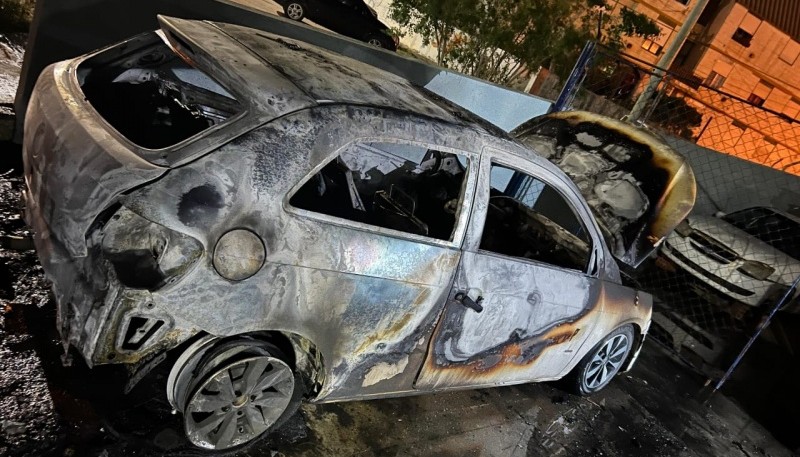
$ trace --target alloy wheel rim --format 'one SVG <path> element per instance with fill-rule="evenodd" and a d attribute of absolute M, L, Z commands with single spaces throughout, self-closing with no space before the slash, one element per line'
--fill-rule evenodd
<path fill-rule="evenodd" d="M 379 47 L 383 47 L 381 42 L 379 39 L 375 38 L 372 38 L 368 40 L 368 44 L 370 44 Z"/>
<path fill-rule="evenodd" d="M 588 388 L 593 389 L 600 387 L 609 381 L 617 372 L 621 366 L 627 353 L 628 345 L 628 339 L 626 335 L 622 334 L 615 336 L 607 341 L 595 354 L 585 371 L 584 378 L 584 383 Z"/>
<path fill-rule="evenodd" d="M 288 17 L 294 20 L 298 20 L 302 17 L 303 13 L 302 6 L 296 3 L 293 3 L 287 6 L 287 13 Z"/>
<path fill-rule="evenodd" d="M 277 421 L 290 403 L 294 389 L 294 377 L 290 368 L 281 360 L 267 356 L 257 356 L 239 360 L 227 365 L 215 372 L 197 387 L 187 402 L 184 412 L 184 421 L 187 436 L 192 443 L 200 447 L 219 450 L 226 449 L 249 442 L 263 433 Z"/>

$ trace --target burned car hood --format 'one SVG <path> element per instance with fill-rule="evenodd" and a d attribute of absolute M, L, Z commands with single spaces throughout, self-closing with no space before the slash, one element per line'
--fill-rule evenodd
<path fill-rule="evenodd" d="M 627 266 L 634 268 L 655 251 L 663 240 L 689 213 L 695 203 L 696 183 L 692 169 L 680 154 L 650 133 L 625 123 L 591 113 L 574 111 L 547 114 L 530 120 L 511 132 L 520 141 L 561 168 L 578 186 L 593 212 L 615 258 Z"/>

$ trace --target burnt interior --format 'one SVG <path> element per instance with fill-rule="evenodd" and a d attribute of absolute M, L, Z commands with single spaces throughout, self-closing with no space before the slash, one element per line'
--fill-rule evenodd
<path fill-rule="evenodd" d="M 428 149 L 419 159 L 411 160 L 397 149 L 405 146 L 391 145 L 392 152 L 383 150 L 381 145 L 372 144 L 355 147 L 329 163 L 300 188 L 289 202 L 295 207 L 354 221 L 443 240 L 451 240 L 461 202 L 463 184 L 466 174 L 465 161 L 460 161 L 456 155 Z"/>
<path fill-rule="evenodd" d="M 546 184 L 523 173 L 493 164 L 492 180 L 489 203 L 480 246 L 481 249 L 505 255 L 530 259 L 565 268 L 586 271 L 591 255 L 590 239 L 581 221 L 561 195 L 554 189 Z M 512 176 L 508 183 L 504 183 L 503 173 Z"/>
<path fill-rule="evenodd" d="M 207 74 L 184 61 L 155 31 L 108 49 L 80 64 L 77 70 L 79 82 L 87 100 L 110 125 L 132 142 L 144 148 L 161 149 L 174 145 L 230 118 L 241 110 L 241 106 L 231 94 Z"/>
<path fill-rule="evenodd" d="M 615 239 L 619 238 L 624 245 L 624 251 L 635 251 L 646 252 L 653 249 L 646 237 L 648 228 L 656 216 L 657 204 L 663 196 L 671 178 L 669 171 L 658 163 L 650 146 L 620 132 L 616 131 L 594 122 L 542 117 L 521 126 L 515 133 L 517 137 L 523 139 L 530 136 L 539 136 L 555 140 L 556 154 L 548 159 L 561 167 L 560 162 L 566 148 L 579 148 L 587 152 L 595 154 L 614 166 L 610 169 L 603 171 L 594 176 L 569 176 L 574 180 L 588 180 L 592 182 L 599 182 L 610 177 L 628 174 L 636 180 L 638 188 L 647 199 L 640 215 L 634 219 L 627 219 L 618 215 L 605 203 L 593 200 L 594 194 L 593 186 L 581 189 L 596 216 L 604 236 L 615 255 L 619 256 L 625 253 L 615 250 Z M 585 144 L 578 138 L 582 134 L 589 135 L 598 144 Z"/>

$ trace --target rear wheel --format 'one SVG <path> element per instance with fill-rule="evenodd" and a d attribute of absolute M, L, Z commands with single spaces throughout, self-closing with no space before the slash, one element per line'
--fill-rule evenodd
<path fill-rule="evenodd" d="M 287 4 L 284 8 L 284 12 L 287 17 L 293 20 L 297 21 L 301 21 L 305 16 L 305 11 L 302 4 L 296 2 L 292 2 Z"/>
<path fill-rule="evenodd" d="M 299 387 L 294 373 L 279 350 L 270 344 L 255 339 L 243 339 L 208 345 L 192 354 L 171 378 L 174 405 L 183 413 L 186 436 L 194 446 L 216 451 L 232 450 L 254 443 L 271 429 L 293 414 L 299 405 L 299 399 L 296 393 Z"/>
<path fill-rule="evenodd" d="M 395 46 L 393 40 L 389 37 L 383 34 L 375 33 L 367 36 L 365 40 L 368 44 L 390 50 L 394 50 Z"/>
<path fill-rule="evenodd" d="M 617 329 L 599 343 L 582 359 L 565 380 L 568 389 L 579 395 L 588 395 L 604 388 L 619 371 L 627 359 L 633 344 L 634 329 L 629 324 Z"/>

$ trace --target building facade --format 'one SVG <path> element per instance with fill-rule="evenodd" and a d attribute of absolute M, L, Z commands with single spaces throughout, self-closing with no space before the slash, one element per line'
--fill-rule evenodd
<path fill-rule="evenodd" d="M 689 83 L 683 86 L 682 97 L 703 115 L 703 123 L 696 130 L 694 139 L 698 144 L 795 174 L 800 174 L 800 64 L 800 1 L 774 0 L 711 0 L 669 69 Z M 656 22 L 662 31 L 660 36 L 652 39 L 632 38 L 627 40 L 625 53 L 644 63 L 657 64 L 696 0 L 612 0 L 614 12 L 624 7 L 645 14 Z"/>

